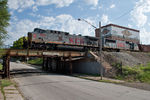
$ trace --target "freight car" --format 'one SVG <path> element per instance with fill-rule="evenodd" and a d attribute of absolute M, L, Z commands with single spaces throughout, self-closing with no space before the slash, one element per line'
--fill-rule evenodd
<path fill-rule="evenodd" d="M 123 50 L 138 51 L 139 51 L 139 49 L 138 44 L 140 43 L 139 34 L 139 30 L 132 29 L 130 28 L 117 25 L 113 24 L 109 24 L 105 26 L 100 27 L 102 28 L 101 29 L 103 40 L 103 49 L 106 50 L 118 50 L 116 51 Z M 99 29 L 96 29 L 95 32 L 95 36 L 98 37 L 99 37 Z"/>
<path fill-rule="evenodd" d="M 54 30 L 44 30 L 39 28 L 35 28 L 33 32 L 28 32 L 28 47 L 32 49 L 43 49 L 56 50 L 60 49 L 61 50 L 90 50 L 94 51 L 98 50 L 99 46 L 98 40 L 100 40 L 96 37 L 85 36 L 77 35 L 72 35 L 67 32 L 58 31 Z"/>
<path fill-rule="evenodd" d="M 139 50 L 142 52 L 150 52 L 150 45 L 139 44 Z"/>

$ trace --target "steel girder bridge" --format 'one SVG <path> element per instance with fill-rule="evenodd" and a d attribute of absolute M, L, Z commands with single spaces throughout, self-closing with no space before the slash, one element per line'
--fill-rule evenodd
<path fill-rule="evenodd" d="M 68 62 L 69 62 L 70 75 L 71 73 L 72 75 L 72 62 L 71 62 L 72 60 L 81 58 L 85 56 L 86 54 L 85 52 L 71 51 L 54 51 L 38 50 L 22 49 L 6 49 L 4 50 L 3 51 L 3 55 L 2 53 L 3 59 L 3 68 L 2 72 L 0 72 L 2 74 L 3 78 L 9 78 L 10 76 L 10 58 L 13 57 L 38 57 L 43 58 L 43 63 L 42 68 L 46 70 L 48 69 L 49 61 L 50 61 L 54 58 L 58 58 L 55 60 L 59 62 L 56 63 L 59 63 L 59 66 L 56 67 L 61 68 L 66 64 L 63 64 L 67 61 Z M 64 63 L 60 63 L 60 61 L 63 61 Z"/>

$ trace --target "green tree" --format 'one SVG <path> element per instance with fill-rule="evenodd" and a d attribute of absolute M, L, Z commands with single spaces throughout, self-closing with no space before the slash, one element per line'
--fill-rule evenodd
<path fill-rule="evenodd" d="M 6 29 L 9 24 L 10 16 L 9 12 L 8 11 L 8 7 L 7 2 L 9 1 L 5 0 L 0 0 L 0 47 L 3 43 L 3 40 L 6 38 L 7 34 L 7 30 Z"/>
<path fill-rule="evenodd" d="M 22 37 L 17 40 L 13 42 L 13 46 L 11 48 L 19 49 L 23 49 L 24 42 L 27 41 L 27 37 Z"/>

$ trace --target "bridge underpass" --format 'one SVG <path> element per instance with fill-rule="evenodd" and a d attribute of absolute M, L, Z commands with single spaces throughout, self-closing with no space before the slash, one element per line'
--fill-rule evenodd
<path fill-rule="evenodd" d="M 9 49 L 4 51 L 6 52 L 3 54 L 3 68 L 2 77 L 5 78 L 9 78 L 10 76 L 10 58 L 13 57 L 38 57 L 43 58 L 43 62 L 42 69 L 47 70 L 59 71 L 63 71 L 63 70 L 66 66 L 67 63 L 69 66 L 69 71 L 71 75 L 72 73 L 72 61 L 78 59 L 85 57 L 86 53 L 85 52 L 69 51 L 53 51 L 37 50 L 28 50 L 24 49 L 20 50 L 13 49 Z"/>

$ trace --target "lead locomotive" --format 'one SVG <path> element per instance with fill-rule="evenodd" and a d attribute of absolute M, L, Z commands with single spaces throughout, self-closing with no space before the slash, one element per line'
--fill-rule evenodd
<path fill-rule="evenodd" d="M 88 50 L 97 51 L 99 47 L 99 38 L 97 37 L 86 36 L 76 35 L 72 35 L 67 32 L 58 31 L 54 30 L 45 30 L 37 28 L 35 28 L 33 32 L 28 32 L 28 47 L 31 49 L 38 49 L 59 50 L 80 50 L 84 51 Z"/>

